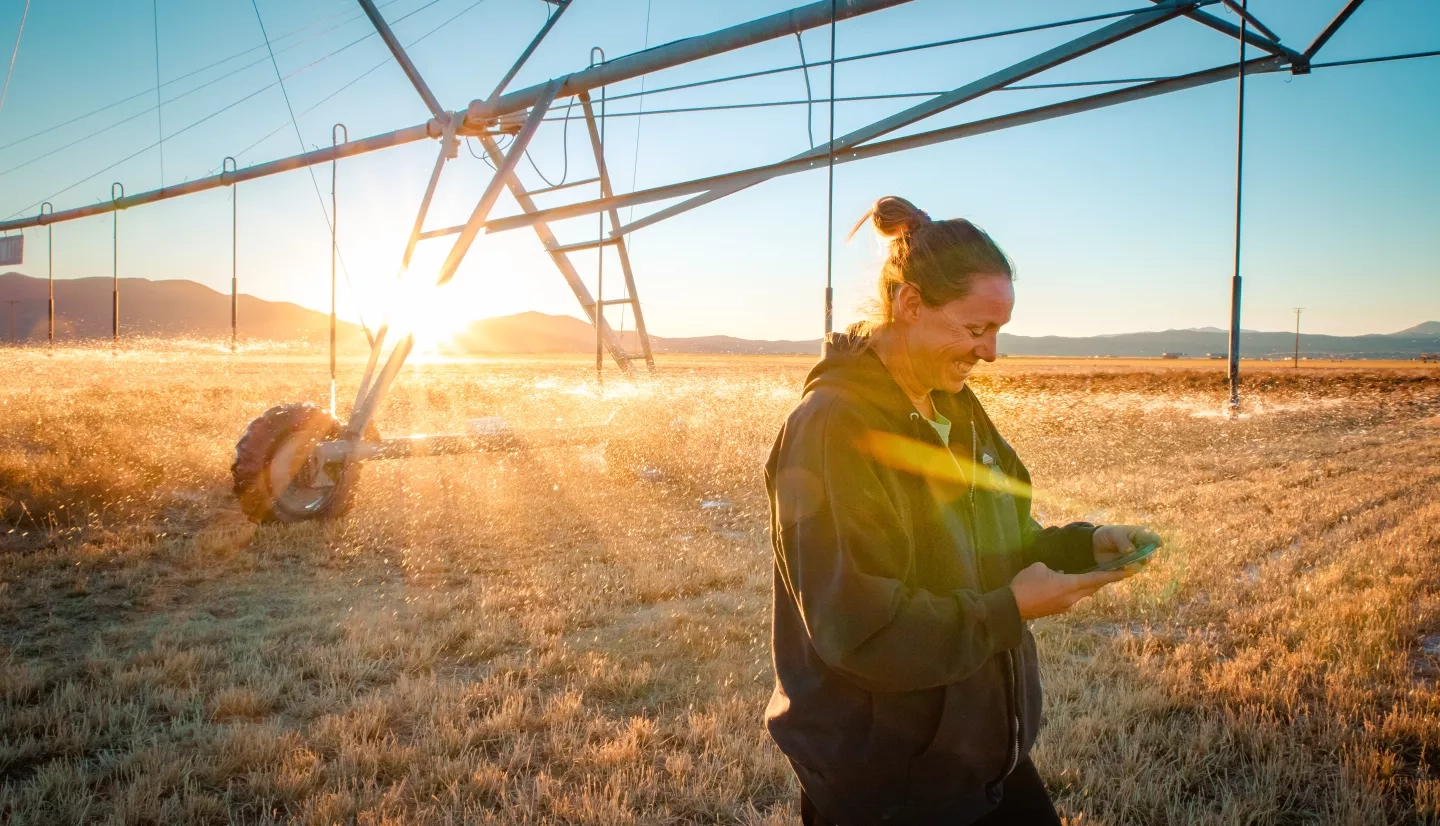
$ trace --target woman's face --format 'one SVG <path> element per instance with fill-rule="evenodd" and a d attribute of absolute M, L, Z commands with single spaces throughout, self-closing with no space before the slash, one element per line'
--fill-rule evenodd
<path fill-rule="evenodd" d="M 927 387 L 948 392 L 959 392 L 975 363 L 982 360 L 993 363 L 997 354 L 997 336 L 1000 328 L 1010 320 L 1015 300 L 1012 282 L 1006 274 L 975 276 L 969 295 L 935 308 L 925 306 L 916 291 L 908 286 L 903 292 L 914 294 L 898 296 L 897 317 L 904 322 L 908 351 L 915 378 Z"/>

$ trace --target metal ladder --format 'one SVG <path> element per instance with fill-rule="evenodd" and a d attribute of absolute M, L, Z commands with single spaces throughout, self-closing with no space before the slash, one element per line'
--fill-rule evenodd
<path fill-rule="evenodd" d="M 632 363 L 643 359 L 648 369 L 654 369 L 653 351 L 635 285 L 632 267 L 623 235 L 612 230 L 609 236 L 590 241 L 561 244 L 547 223 L 540 221 L 532 225 L 544 248 L 569 285 L 592 324 L 597 327 L 597 335 L 605 350 L 622 370 L 629 371 Z M 610 197 L 613 193 L 592 103 L 587 92 L 578 94 L 583 109 L 597 169 L 595 177 L 535 190 L 527 190 L 514 174 L 505 180 L 512 195 L 525 214 L 540 211 L 532 198 L 564 189 L 598 183 L 603 197 Z M 598 250 L 602 255 L 604 247 L 616 247 L 628 295 L 623 298 L 597 300 L 584 284 L 569 256 L 573 253 Z M 629 304 L 634 314 L 640 352 L 628 352 L 605 318 L 604 307 Z M 482 133 L 479 138 L 492 162 L 498 165 L 504 156 L 493 137 Z M 613 208 L 607 211 L 611 228 L 620 226 L 618 211 Z"/>

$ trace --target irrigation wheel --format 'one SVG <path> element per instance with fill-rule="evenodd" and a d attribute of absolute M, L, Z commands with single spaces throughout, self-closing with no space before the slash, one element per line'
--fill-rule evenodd
<path fill-rule="evenodd" d="M 327 412 L 309 403 L 293 403 L 272 408 L 253 421 L 238 442 L 232 467 L 233 489 L 243 512 L 255 523 L 290 523 L 337 518 L 349 509 L 361 472 L 360 462 L 333 463 L 315 467 L 315 448 L 320 442 L 339 438 L 343 425 Z M 379 441 L 379 436 L 372 422 L 365 435 L 366 441 Z"/>

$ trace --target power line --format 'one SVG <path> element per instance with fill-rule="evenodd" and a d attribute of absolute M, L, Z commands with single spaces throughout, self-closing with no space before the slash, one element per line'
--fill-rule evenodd
<path fill-rule="evenodd" d="M 0 172 L 0 177 L 2 177 L 46 158 L 64 151 L 79 144 L 117 128 L 146 114 L 152 111 L 156 111 L 157 107 L 150 107 L 118 121 L 114 122 L 109 125 L 97 130 L 86 132 L 76 139 L 51 150 L 10 167 Z M 269 60 L 268 58 L 260 58 L 262 59 L 252 62 L 186 91 L 175 96 L 164 102 L 172 103 L 182 98 L 192 94 L 217 83 L 240 72 Z M 320 57 L 306 65 L 286 75 L 286 79 L 291 78 L 318 65 L 328 59 L 335 56 L 357 44 L 374 35 L 372 31 L 370 34 L 357 39 L 331 52 Z M 187 127 L 169 135 L 170 139 L 192 127 L 198 125 L 206 120 L 227 110 L 235 105 L 248 99 L 258 93 L 266 90 L 276 85 L 276 83 L 270 83 L 249 95 L 191 124 Z M 431 0 L 431 1 L 411 12 L 413 14 L 440 1 L 438 0 Z M 162 135 L 161 140 L 154 144 L 149 145 L 142 150 L 143 152 L 160 145 L 167 136 Z M 134 157 L 133 155 L 125 157 L 124 161 Z M 322 32 L 315 35 L 316 37 L 327 32 Z M 101 171 L 106 171 L 113 166 Z M 310 41 L 308 39 L 302 43 Z M 302 44 L 294 44 L 297 46 Z M 83 183 L 84 181 L 76 183 Z"/>
<path fill-rule="evenodd" d="M 281 81 L 270 83 L 219 109 L 164 137 L 167 139 L 171 139 L 198 126 L 231 109 L 247 101 L 274 86 Z M 50 195 L 45 200 L 52 200 L 62 194 L 93 179 L 150 150 L 156 148 L 158 142 L 143 147 L 98 171 Z M 1 177 L 29 164 L 69 148 L 89 138 L 109 130 L 149 112 L 150 108 L 143 111 L 103 129 L 90 133 L 70 143 L 42 155 L 0 172 Z M 285 76 L 286 79 L 291 78 L 303 72 L 308 70 L 375 35 L 374 30 L 368 34 L 356 39 L 337 49 L 317 59 Z M 402 20 L 436 4 L 440 0 L 432 0 L 397 19 L 397 23 Z M 215 79 L 195 88 L 172 98 L 167 102 L 172 102 L 182 97 L 221 80 L 228 75 Z M 37 201 L 12 213 L 10 217 L 22 214 L 34 208 L 44 201 Z M 363 77 L 383 65 L 383 62 L 359 76 Z M 240 69 L 242 70 L 267 60 L 263 58 Z M 274 131 L 278 131 L 285 125 L 283 124 Z M 347 84 L 342 90 L 355 82 L 351 80 L 351 84 Z M 478 0 L 477 4 L 485 0 Z M 452 16 L 451 20 L 456 19 Z"/>
<path fill-rule="evenodd" d="M 129 96 L 73 117 L 66 121 L 49 126 L 0 146 L 1 151 L 72 124 L 149 94 L 153 90 L 143 90 Z M 166 81 L 161 86 L 170 86 L 250 53 L 265 48 L 261 45 L 234 54 Z M 316 33 L 307 38 L 280 49 L 278 53 L 283 53 L 308 43 L 359 18 L 361 14 L 355 14 L 329 28 Z M 171 102 L 266 61 L 266 57 L 242 66 L 166 101 Z M 276 42 L 333 19 L 342 15 L 334 14 L 309 23 L 275 38 Z M 390 5 L 400 0 L 387 0 L 381 7 Z M 149 113 L 149 108 L 139 114 Z"/>

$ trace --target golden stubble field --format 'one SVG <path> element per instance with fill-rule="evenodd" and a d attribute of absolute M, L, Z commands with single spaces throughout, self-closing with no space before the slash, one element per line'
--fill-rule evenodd
<path fill-rule="evenodd" d="M 666 445 L 671 421 L 685 422 L 685 449 L 642 478 L 609 465 L 601 448 L 563 447 L 523 455 L 440 457 L 368 465 L 354 511 L 338 523 L 252 528 L 228 495 L 232 446 L 248 421 L 276 403 L 324 399 L 329 382 L 319 358 L 65 349 L 0 352 L 0 820 L 9 823 L 796 823 L 794 780 L 760 724 L 772 680 L 768 647 L 771 576 L 761 465 L 777 426 L 796 399 L 808 359 L 669 359 L 638 387 L 610 375 L 602 396 L 583 358 L 415 364 L 378 417 L 383 434 L 462 430 L 469 418 L 501 415 L 519 427 L 579 427 L 607 419 L 638 422 Z M 1169 548 L 1143 572 L 1062 616 L 1035 621 L 1046 693 L 1045 722 L 1033 757 L 1069 823 L 1090 824 L 1440 823 L 1440 374 L 1431 369 L 1262 367 L 1248 374 L 1246 415 L 1223 418 L 1220 365 L 1096 365 L 1004 359 L 975 380 L 977 393 L 1035 474 L 1041 519 L 1146 522 L 1165 532 Z M 346 362 L 341 387 L 353 387 L 359 365 Z"/>

